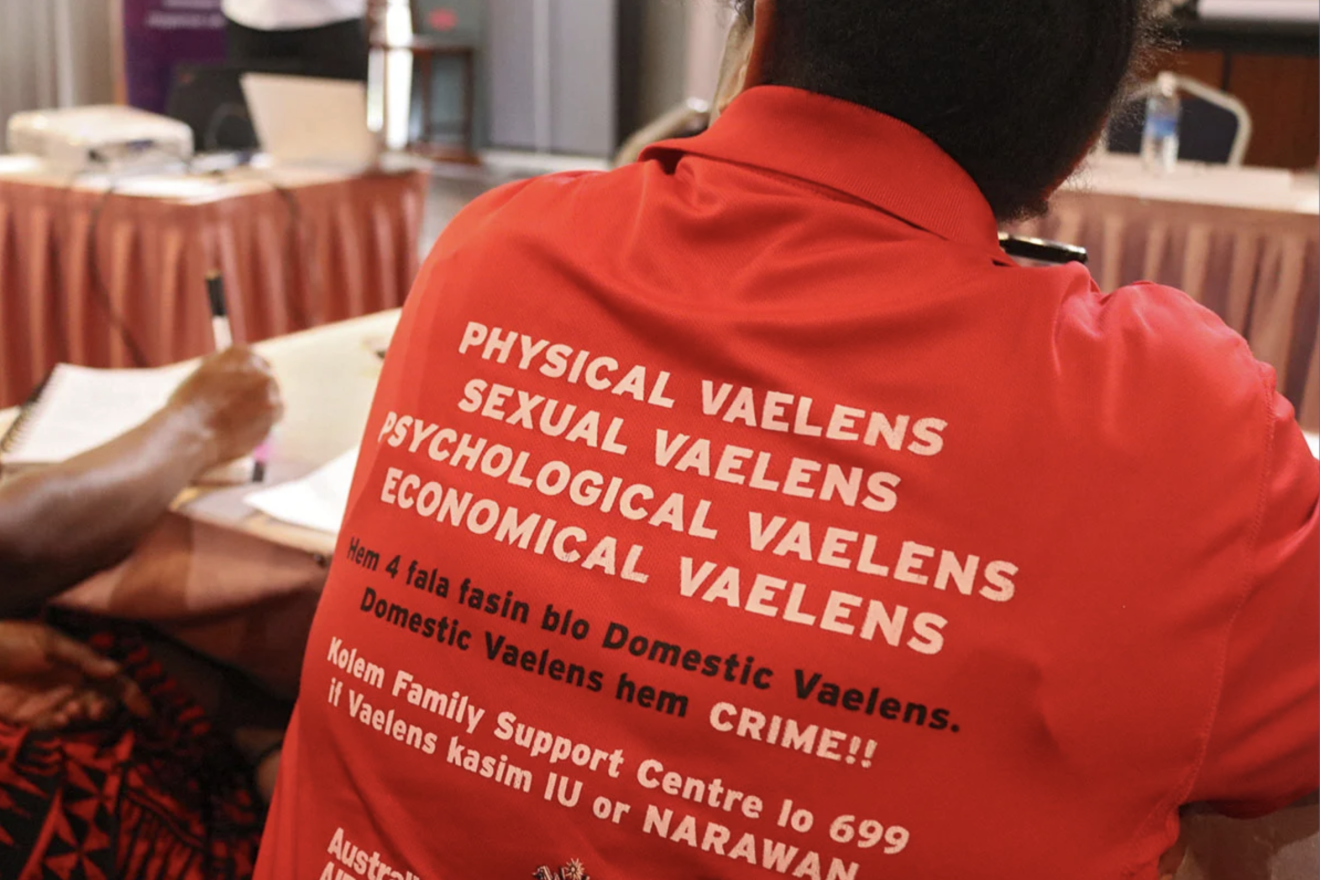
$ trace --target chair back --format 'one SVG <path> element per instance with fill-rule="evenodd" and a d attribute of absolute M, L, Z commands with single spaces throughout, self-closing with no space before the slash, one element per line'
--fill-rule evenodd
<path fill-rule="evenodd" d="M 1249 111 L 1236 97 L 1189 77 L 1176 75 L 1182 103 L 1182 114 L 1179 130 L 1179 159 L 1236 166 L 1242 165 L 1252 134 L 1252 123 Z M 1146 99 L 1157 90 L 1156 82 L 1152 81 L 1135 90 L 1112 117 L 1106 129 L 1106 147 L 1109 152 L 1135 154 L 1140 152 L 1146 113 Z"/>

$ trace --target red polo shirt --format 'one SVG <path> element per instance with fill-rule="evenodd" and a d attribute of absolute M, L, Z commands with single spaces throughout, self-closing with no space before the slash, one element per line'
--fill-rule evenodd
<path fill-rule="evenodd" d="M 598 878 L 966 878 L 1154 878 L 1156 860 L 1176 837 L 1178 805 L 1203 800 L 1243 813 L 1269 810 L 1317 788 L 1317 469 L 1268 369 L 1214 316 L 1177 291 L 1147 285 L 1101 294 L 1083 268 L 1018 269 L 998 250 L 993 214 L 966 173 L 914 129 L 856 106 L 780 87 L 745 94 L 704 136 L 651 148 L 640 163 L 611 173 L 558 175 L 509 186 L 478 200 L 444 234 L 418 279 L 384 368 L 332 574 L 315 622 L 258 878 L 527 878 L 535 872 Z"/>

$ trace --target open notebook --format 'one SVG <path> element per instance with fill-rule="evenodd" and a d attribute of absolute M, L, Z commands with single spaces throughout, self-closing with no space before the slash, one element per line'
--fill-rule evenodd
<path fill-rule="evenodd" d="M 111 370 L 59 364 L 23 408 L 22 413 L 0 443 L 0 464 L 9 471 L 59 462 L 87 452 L 142 424 L 166 403 L 182 382 L 196 369 L 196 365 L 187 363 L 156 369 Z M 245 459 L 214 469 L 203 476 L 201 483 L 235 484 L 252 480 L 253 460 Z"/>

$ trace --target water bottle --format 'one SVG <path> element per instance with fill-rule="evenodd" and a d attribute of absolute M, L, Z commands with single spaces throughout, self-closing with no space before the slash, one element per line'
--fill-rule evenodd
<path fill-rule="evenodd" d="M 1148 169 L 1168 173 L 1174 169 L 1179 153 L 1179 128 L 1181 107 L 1176 76 L 1169 72 L 1161 72 L 1158 76 L 1154 92 L 1148 97 L 1141 152 L 1145 164 Z"/>

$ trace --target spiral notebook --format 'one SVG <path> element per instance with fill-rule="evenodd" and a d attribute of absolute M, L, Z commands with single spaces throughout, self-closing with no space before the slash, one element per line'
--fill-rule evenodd
<path fill-rule="evenodd" d="M 187 363 L 156 369 L 97 369 L 65 364 L 57 365 L 24 405 L 20 415 L 0 442 L 0 465 L 9 472 L 63 461 L 91 450 L 142 424 L 167 403 L 174 392 L 197 367 Z M 251 481 L 253 469 L 251 458 L 214 468 L 199 481 L 210 484 L 233 484 Z"/>

